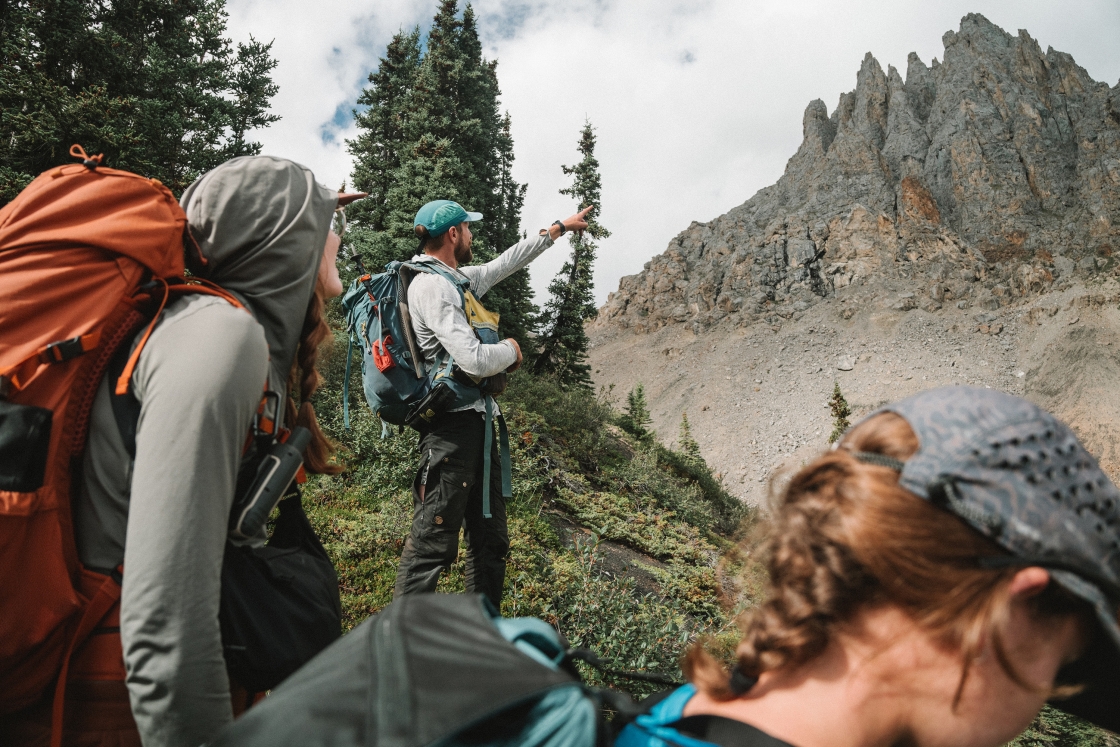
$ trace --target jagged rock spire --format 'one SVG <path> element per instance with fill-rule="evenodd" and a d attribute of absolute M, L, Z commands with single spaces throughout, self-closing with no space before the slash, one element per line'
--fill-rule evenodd
<path fill-rule="evenodd" d="M 744 323 L 791 316 L 846 286 L 882 276 L 912 278 L 935 305 L 945 300 L 990 308 L 1045 288 L 1064 275 L 1111 271 L 1120 253 L 1120 86 L 1096 82 L 1067 53 L 1041 49 L 1025 30 L 1011 36 L 979 14 L 964 16 L 958 31 L 945 33 L 943 61 L 926 65 L 913 53 L 908 56 L 905 81 L 892 66 L 885 72 L 870 52 L 863 58 L 853 91 L 842 95 L 831 115 L 821 100 L 810 102 L 803 117 L 803 141 L 779 181 L 712 222 L 688 227 L 638 275 L 625 277 L 600 312 L 597 323 L 647 330 L 674 323 L 691 324 L 697 331 L 719 322 Z"/>

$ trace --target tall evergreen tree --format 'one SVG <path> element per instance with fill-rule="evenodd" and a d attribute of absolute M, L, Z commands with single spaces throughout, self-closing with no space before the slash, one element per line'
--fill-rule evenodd
<path fill-rule="evenodd" d="M 0 204 L 11 200 L 37 173 L 67 161 L 70 144 L 79 142 L 91 153 L 104 152 L 107 165 L 134 171 L 160 180 L 176 192 L 183 190 L 196 176 L 233 156 L 258 153 L 261 145 L 246 140 L 247 132 L 278 120 L 267 108 L 277 89 L 270 76 L 276 64 L 269 45 L 253 40 L 235 47 L 224 36 L 227 16 L 223 0 L 49 0 L 45 2 L 14 0 L 0 4 L 0 195 Z"/>
<path fill-rule="evenodd" d="M 484 60 L 473 8 L 468 4 L 459 18 L 457 0 L 442 0 L 423 45 L 419 29 L 396 35 L 357 103 L 368 108 L 355 116 L 361 134 L 347 144 L 356 161 L 352 177 L 355 188 L 371 193 L 350 216 L 356 225 L 350 238 L 372 268 L 411 257 L 417 249 L 412 223 L 418 207 L 433 199 L 451 199 L 484 214 L 484 220 L 472 225 L 476 261 L 487 261 L 519 240 L 520 218 L 526 187 L 512 179 L 513 147 L 508 114 L 502 114 L 495 62 Z M 501 315 L 503 330 L 528 348 L 535 314 L 527 271 L 518 272 L 487 294 L 486 305 Z"/>
<path fill-rule="evenodd" d="M 597 313 L 593 293 L 593 268 L 597 245 L 595 240 L 609 237 L 610 233 L 597 221 L 601 200 L 601 180 L 598 161 L 594 154 L 596 139 L 591 123 L 586 121 L 577 147 L 583 158 L 576 166 L 562 166 L 564 174 L 574 177 L 572 184 L 559 193 L 576 198 L 579 210 L 594 204 L 587 217 L 588 227 L 584 234 L 571 236 L 571 256 L 549 287 L 551 296 L 542 315 L 540 350 L 533 367 L 539 372 L 553 372 L 563 385 L 592 388 L 587 362 L 588 340 L 583 324 Z"/>
<path fill-rule="evenodd" d="M 361 133 L 347 145 L 354 158 L 352 178 L 355 188 L 369 193 L 369 197 L 357 202 L 347 210 L 349 220 L 362 228 L 375 232 L 384 232 L 388 224 L 388 192 L 393 183 L 394 174 L 401 164 L 401 153 L 410 95 L 414 86 L 421 59 L 419 27 L 408 33 L 398 33 L 389 44 L 377 70 L 370 73 L 368 79 L 371 85 L 363 90 L 357 100 L 357 105 L 368 108 L 355 114 L 355 121 Z"/>

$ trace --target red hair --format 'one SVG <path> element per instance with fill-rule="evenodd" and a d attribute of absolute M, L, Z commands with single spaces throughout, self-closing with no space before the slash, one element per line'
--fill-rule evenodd
<path fill-rule="evenodd" d="M 983 569 L 975 558 L 1006 553 L 955 516 L 900 487 L 896 470 L 858 461 L 853 452 L 875 452 L 904 461 L 918 450 L 918 440 L 903 417 L 886 412 L 857 426 L 844 438 L 841 448 L 826 453 L 798 472 L 778 498 L 762 545 L 769 581 L 767 600 L 741 618 L 743 637 L 736 650 L 737 667 L 752 678 L 768 671 L 801 665 L 822 653 L 838 630 L 863 609 L 882 604 L 895 604 L 938 640 L 961 651 L 964 663 L 957 697 L 985 639 L 989 639 L 1003 668 L 1017 684 L 1031 688 L 1010 664 L 1001 642 L 1009 611 L 1008 586 L 1017 569 Z M 724 668 L 700 646 L 690 648 L 681 667 L 698 688 L 719 701 L 736 697 Z M 1049 613 L 1078 613 L 1084 608 L 1052 583 L 1038 600 L 1039 609 Z"/>

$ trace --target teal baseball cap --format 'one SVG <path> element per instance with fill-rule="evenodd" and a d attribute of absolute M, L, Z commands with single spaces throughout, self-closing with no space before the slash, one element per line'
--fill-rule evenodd
<path fill-rule="evenodd" d="M 456 202 L 448 200 L 437 200 L 426 203 L 415 216 L 414 226 L 424 226 L 430 236 L 434 237 L 445 233 L 449 228 L 465 221 L 478 221 L 484 217 L 481 213 L 467 211 Z"/>

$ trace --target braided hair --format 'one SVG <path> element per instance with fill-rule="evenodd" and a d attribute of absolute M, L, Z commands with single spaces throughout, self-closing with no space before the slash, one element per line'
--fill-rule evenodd
<path fill-rule="evenodd" d="M 690 648 L 681 666 L 692 683 L 715 700 L 729 700 L 744 694 L 764 672 L 800 666 L 824 652 L 837 633 L 861 611 L 881 604 L 896 604 L 921 627 L 962 654 L 963 668 L 956 696 L 959 700 L 969 670 L 987 639 L 1008 676 L 1022 686 L 1033 689 L 1012 667 L 1001 642 L 1009 611 L 1009 583 L 1017 570 L 980 568 L 976 557 L 1005 554 L 998 546 L 954 516 L 902 488 L 887 458 L 871 464 L 854 455 L 868 452 L 903 461 L 918 451 L 918 440 L 903 417 L 885 412 L 851 429 L 838 448 L 818 458 L 795 474 L 775 503 L 764 537 L 748 543 L 747 552 L 760 548 L 769 579 L 767 598 L 741 618 L 743 636 L 735 652 L 735 666 L 730 675 L 700 644 Z M 1049 614 L 1086 614 L 1084 606 L 1052 583 L 1036 600 L 1039 611 Z"/>
<path fill-rule="evenodd" d="M 344 465 L 334 459 L 338 448 L 320 429 L 314 407 L 311 400 L 321 383 L 321 376 L 317 368 L 319 350 L 324 343 L 333 338 L 324 314 L 325 292 L 317 279 L 315 289 L 306 311 L 297 352 L 290 374 L 285 422 L 307 428 L 311 434 L 311 440 L 304 453 L 304 464 L 307 471 L 319 474 L 337 474 L 344 470 Z M 298 392 L 298 407 L 295 397 Z"/>

